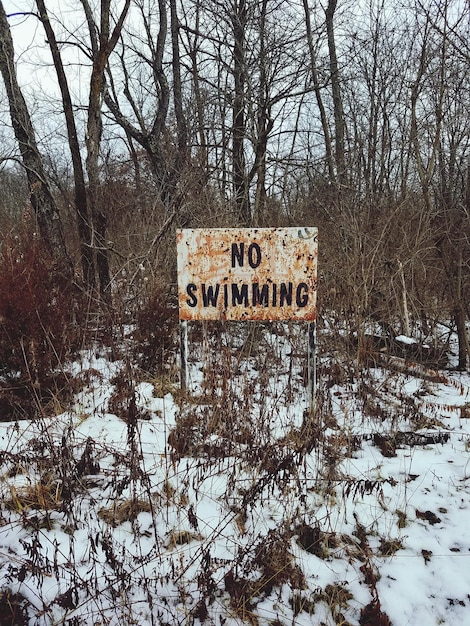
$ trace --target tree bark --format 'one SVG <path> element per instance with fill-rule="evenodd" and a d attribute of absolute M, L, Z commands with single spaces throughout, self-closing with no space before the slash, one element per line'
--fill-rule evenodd
<path fill-rule="evenodd" d="M 194 93 L 197 125 L 197 134 L 199 142 L 198 153 L 199 156 L 198 161 L 203 173 L 203 178 L 207 181 L 209 177 L 208 142 L 205 126 L 205 115 L 204 111 L 205 101 L 202 94 L 201 81 L 198 65 L 198 56 L 199 40 L 202 39 L 200 31 L 200 24 L 201 0 L 196 0 L 195 5 L 195 18 L 194 39 L 188 46 L 188 54 L 191 62 L 190 69 Z"/>
<path fill-rule="evenodd" d="M 329 55 L 329 62 L 334 113 L 335 135 L 335 156 L 338 182 L 343 187 L 346 183 L 345 148 L 345 128 L 343 104 L 342 99 L 338 65 L 334 32 L 334 16 L 337 5 L 337 0 L 328 0 L 328 4 L 325 12 L 326 18 L 327 36 Z"/>
<path fill-rule="evenodd" d="M 249 198 L 249 186 L 246 173 L 245 144 L 246 131 L 245 110 L 246 69 L 245 64 L 246 49 L 245 34 L 247 22 L 246 0 L 235 0 L 232 17 L 232 24 L 234 41 L 233 46 L 233 61 L 234 95 L 232 107 L 233 122 L 232 135 L 232 149 L 233 185 L 234 195 L 239 221 L 242 226 L 248 226 L 251 222 L 251 214 Z"/>
<path fill-rule="evenodd" d="M 184 115 L 181 74 L 181 65 L 179 45 L 179 25 L 176 4 L 176 0 L 170 0 L 170 13 L 171 29 L 172 51 L 173 89 L 173 95 L 176 121 L 178 146 L 174 169 L 176 174 L 181 171 L 186 163 L 188 149 L 187 145 L 188 141 L 186 120 Z"/>
<path fill-rule="evenodd" d="M 329 177 L 331 182 L 336 182 L 336 178 L 333 155 L 331 137 L 328 124 L 328 119 L 323 101 L 317 67 L 317 63 L 313 40 L 310 15 L 310 10 L 308 4 L 308 0 L 303 0 L 303 4 L 305 17 L 307 40 L 310 58 L 310 68 L 315 96 L 320 115 L 321 124 L 325 147 L 325 154 Z"/>
<path fill-rule="evenodd" d="M 80 244 L 83 278 L 86 288 L 90 291 L 94 289 L 95 283 L 95 271 L 92 246 L 92 238 L 91 219 L 89 213 L 85 179 L 73 109 L 72 100 L 65 71 L 54 31 L 50 22 L 44 0 L 36 0 L 40 18 L 45 30 L 60 88 L 68 136 L 68 142 L 72 160 L 74 183 L 75 206 Z"/>
<path fill-rule="evenodd" d="M 268 0 L 262 0 L 259 22 L 259 37 L 260 41 L 259 64 L 259 82 L 257 103 L 257 135 L 254 148 L 255 150 L 255 158 L 252 170 L 249 176 L 250 182 L 256 174 L 256 185 L 255 200 L 253 210 L 253 224 L 260 227 L 263 223 L 267 200 L 266 181 L 266 159 L 268 139 L 274 125 L 271 115 L 271 107 L 268 90 L 267 67 L 268 63 L 266 45 L 266 26 L 267 6 Z"/>
<path fill-rule="evenodd" d="M 102 133 L 102 116 L 101 107 L 105 89 L 105 69 L 110 56 L 118 41 L 131 1 L 127 0 L 112 32 L 110 27 L 111 15 L 111 0 L 100 0 L 100 24 L 97 35 L 96 26 L 88 0 L 81 0 L 85 13 L 88 25 L 92 47 L 93 56 L 88 107 L 86 143 L 87 150 L 86 167 L 88 178 L 90 204 L 94 239 L 93 243 L 96 253 L 96 262 L 101 298 L 106 305 L 111 306 L 111 281 L 106 238 L 107 224 L 105 212 L 98 199 L 100 183 L 99 172 L 99 157 Z"/>

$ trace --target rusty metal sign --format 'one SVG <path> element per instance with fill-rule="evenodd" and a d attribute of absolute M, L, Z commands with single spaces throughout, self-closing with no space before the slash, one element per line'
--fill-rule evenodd
<path fill-rule="evenodd" d="M 279 320 L 314 321 L 316 316 L 317 268 L 317 228 L 276 228 L 236 229 L 198 229 L 177 231 L 178 288 L 180 320 Z"/>

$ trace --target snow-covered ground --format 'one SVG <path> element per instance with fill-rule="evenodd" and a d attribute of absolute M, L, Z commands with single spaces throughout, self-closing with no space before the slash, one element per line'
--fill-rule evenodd
<path fill-rule="evenodd" d="M 157 380 L 136 371 L 124 360 L 111 362 L 104 351 L 87 353 L 70 369 L 69 377 L 83 380 L 71 407 L 57 407 L 57 415 L 32 422 L 1 423 L 0 616 L 8 603 L 19 603 L 17 622 L 38 625 L 257 624 L 261 625 L 362 624 L 424 625 L 470 624 L 470 553 L 470 377 L 465 373 L 382 367 L 364 369 L 325 351 L 319 362 L 319 404 L 316 416 L 308 415 L 302 338 L 295 334 L 266 334 L 246 352 L 204 342 L 193 348 L 188 394 L 182 394 L 177 387 L 164 391 Z"/>

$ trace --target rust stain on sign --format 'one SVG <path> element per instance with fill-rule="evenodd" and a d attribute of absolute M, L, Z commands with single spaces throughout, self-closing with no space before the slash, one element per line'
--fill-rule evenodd
<path fill-rule="evenodd" d="M 317 267 L 317 228 L 261 228 L 257 229 L 198 229 L 177 231 L 178 284 L 180 320 L 314 320 L 316 315 Z"/>

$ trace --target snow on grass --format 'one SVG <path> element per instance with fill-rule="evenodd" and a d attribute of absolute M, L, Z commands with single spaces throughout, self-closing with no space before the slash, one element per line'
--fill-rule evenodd
<path fill-rule="evenodd" d="M 463 410 L 469 401 L 470 378 L 465 374 L 446 372 L 438 379 L 378 368 L 340 376 L 329 367 L 328 357 L 322 357 L 321 404 L 315 417 L 309 415 L 301 361 L 287 345 L 292 338 L 269 334 L 267 344 L 256 345 L 258 355 L 221 365 L 213 355 L 193 353 L 190 395 L 185 397 L 179 390 L 157 397 L 155 381 L 135 378 L 125 385 L 126 363 L 85 353 L 69 374 L 83 380 L 70 409 L 52 418 L 0 424 L 2 452 L 0 540 L 0 586 L 26 598 L 29 624 L 224 624 L 360 624 L 365 607 L 370 605 L 396 625 L 465 623 L 470 610 L 470 536 L 467 531 L 470 502 L 470 421 Z"/>

